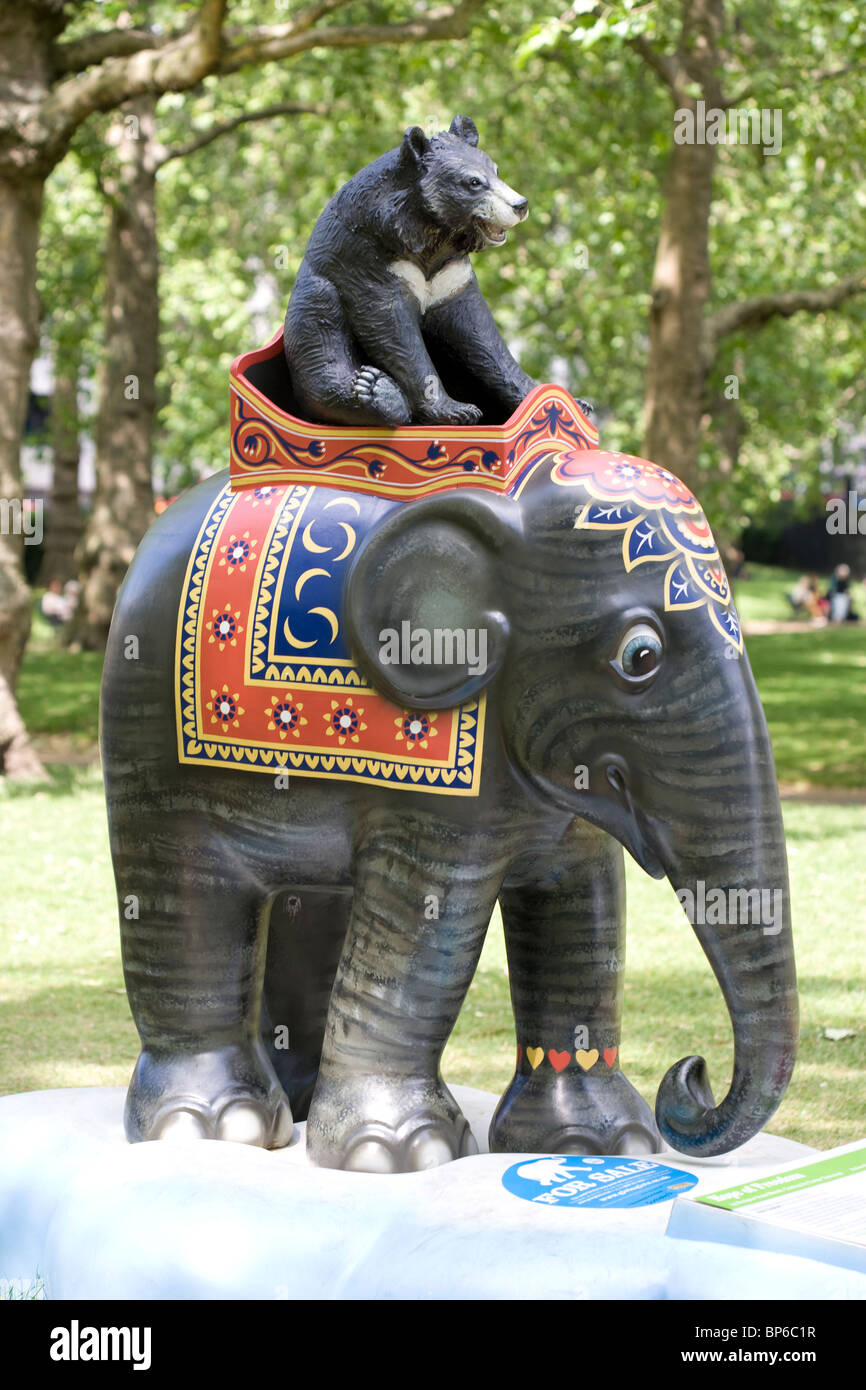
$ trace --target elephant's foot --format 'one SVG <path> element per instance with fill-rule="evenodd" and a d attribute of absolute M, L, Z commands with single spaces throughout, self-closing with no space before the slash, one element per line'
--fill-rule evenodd
<path fill-rule="evenodd" d="M 662 1145 L 651 1108 L 620 1071 L 598 1078 L 567 1073 L 551 1076 L 539 1073 L 517 1074 L 500 1102 L 490 1127 L 490 1152 L 534 1152 L 602 1155 L 647 1154 L 660 1151 Z"/>
<path fill-rule="evenodd" d="M 444 1084 L 438 1079 L 356 1074 L 331 1079 L 320 1073 L 307 1124 L 307 1151 L 312 1162 L 320 1166 L 373 1173 L 395 1173 L 424 1170 L 479 1151 L 465 1117 Z"/>
<path fill-rule="evenodd" d="M 290 1142 L 293 1127 L 291 1109 L 260 1044 L 232 1045 L 197 1053 L 156 1049 L 143 1049 L 135 1068 L 127 1096 L 124 1119 L 127 1138 L 132 1142 L 151 1140 L 184 1141 L 194 1139 L 212 1139 L 239 1142 L 267 1148 L 281 1148 Z"/>

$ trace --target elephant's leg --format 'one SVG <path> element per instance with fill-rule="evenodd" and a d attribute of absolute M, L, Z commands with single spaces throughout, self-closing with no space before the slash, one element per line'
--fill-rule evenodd
<path fill-rule="evenodd" d="M 260 1031 L 275 1072 L 288 1096 L 295 1121 L 306 1120 L 318 1072 L 330 997 L 347 929 L 352 900 L 351 890 L 297 887 L 279 895 L 271 911 Z"/>
<path fill-rule="evenodd" d="M 516 1073 L 493 1118 L 490 1133 L 491 1152 L 645 1153 L 657 1151 L 661 1144 L 651 1109 L 621 1072 L 619 1058 L 624 954 L 624 885 L 622 851 L 605 833 L 586 827 L 575 840 L 536 860 L 531 881 L 504 888 L 501 900 L 519 1050 Z"/>
<path fill-rule="evenodd" d="M 128 1091 L 125 1115 L 126 1134 L 131 1141 L 174 1138 L 217 1138 L 276 1148 L 288 1143 L 293 1129 L 290 1109 L 257 1032 L 263 970 L 269 890 L 229 837 L 217 834 L 209 819 L 189 811 L 137 819 L 128 836 L 115 820 L 111 830 L 119 898 L 123 962 L 130 1007 L 143 1045 Z"/>
<path fill-rule="evenodd" d="M 467 869 L 473 859 L 472 835 L 440 834 L 426 827 L 417 834 L 409 816 L 370 835 L 356 861 L 354 899 L 346 941 L 332 993 L 320 1070 L 307 1125 L 307 1147 L 312 1161 L 323 1166 L 375 1172 L 396 1172 L 426 1168 L 477 1151 L 467 1122 L 441 1078 L 440 1058 L 474 973 L 503 871 Z"/>

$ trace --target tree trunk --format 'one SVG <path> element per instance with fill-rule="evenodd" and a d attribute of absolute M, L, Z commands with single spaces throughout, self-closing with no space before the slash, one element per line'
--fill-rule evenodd
<path fill-rule="evenodd" d="M 110 137 L 116 147 L 117 174 L 104 185 L 110 208 L 106 271 L 105 337 L 96 432 L 96 486 L 94 504 L 79 552 L 82 591 L 72 637 L 87 649 L 100 649 L 105 643 L 117 593 L 138 544 L 154 518 L 152 480 L 152 438 L 156 408 L 159 321 L 153 101 L 141 97 L 122 106 Z"/>
<path fill-rule="evenodd" d="M 30 369 L 38 341 L 39 309 L 36 288 L 36 259 L 44 180 L 51 166 L 29 142 L 26 132 L 33 112 L 46 97 L 51 79 L 51 46 L 64 21 L 60 7 L 28 5 L 2 0 L 0 7 L 0 289 L 0 563 L 0 773 L 10 776 L 45 777 L 41 763 L 30 743 L 15 702 L 15 684 L 30 630 L 30 592 L 24 578 L 21 515 L 20 449 L 28 401 Z"/>
<path fill-rule="evenodd" d="M 710 290 L 709 229 L 715 146 L 674 145 L 667 175 L 664 210 L 652 284 L 644 448 L 647 458 L 669 469 L 690 487 L 697 489 L 697 468 L 704 401 L 706 366 L 703 356 L 703 328 L 705 307 Z"/>
<path fill-rule="evenodd" d="M 709 229 L 717 145 L 708 142 L 694 87 L 698 87 L 703 110 L 725 108 L 718 72 L 720 40 L 724 16 L 722 0 L 682 0 L 682 31 L 670 79 L 676 110 L 691 111 L 694 127 L 691 141 L 673 144 L 664 190 L 664 209 L 652 285 L 646 397 L 644 450 L 648 458 L 666 467 L 694 489 L 698 481 L 698 463 L 708 362 L 704 326 L 705 309 L 710 290 Z"/>
<path fill-rule="evenodd" d="M 711 429 L 717 448 L 718 462 L 713 503 L 715 517 L 714 530 L 715 539 L 724 560 L 730 566 L 729 575 L 735 572 L 737 558 L 734 552 L 738 550 L 735 542 L 742 532 L 742 523 L 739 516 L 740 510 L 733 495 L 733 483 L 738 473 L 741 448 L 748 429 L 747 422 L 740 409 L 737 398 L 718 394 L 707 401 L 707 408 L 711 422 Z M 745 371 L 742 354 L 738 353 L 734 360 L 735 374 L 742 381 Z"/>
<path fill-rule="evenodd" d="M 53 475 L 50 511 L 46 520 L 44 556 L 39 576 L 39 583 L 47 586 L 54 578 L 64 583 L 76 575 L 75 552 L 83 533 L 83 519 L 79 503 L 78 473 L 80 456 L 78 398 L 79 356 L 71 346 L 61 344 L 56 365 L 54 391 L 51 410 L 51 436 L 53 459 Z"/>
<path fill-rule="evenodd" d="M 0 178 L 0 244 L 4 249 L 0 264 L 0 721 L 0 772 L 11 777 L 44 776 L 42 766 L 30 742 L 17 710 L 14 691 L 31 624 L 30 591 L 24 579 L 20 450 L 28 400 L 30 367 L 38 339 L 38 301 L 35 288 L 38 229 L 42 198 L 41 179 L 11 180 Z"/>

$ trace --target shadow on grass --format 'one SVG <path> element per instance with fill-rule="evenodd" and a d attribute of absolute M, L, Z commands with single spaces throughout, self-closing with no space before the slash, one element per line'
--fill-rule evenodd
<path fill-rule="evenodd" d="M 3 786 L 4 797 L 11 800 L 23 799 L 36 800 L 40 797 L 73 798 L 83 791 L 103 791 L 102 769 L 96 764 L 76 764 L 50 763 L 45 767 L 50 780 L 46 782 L 15 781 Z"/>

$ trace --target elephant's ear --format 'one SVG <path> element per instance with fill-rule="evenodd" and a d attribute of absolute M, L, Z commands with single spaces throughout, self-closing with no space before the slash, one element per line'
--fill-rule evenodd
<path fill-rule="evenodd" d="M 445 709 L 474 697 L 492 681 L 504 662 L 509 636 L 501 562 L 503 548 L 522 534 L 520 510 L 515 501 L 467 488 L 400 505 L 361 544 L 345 586 L 345 617 L 349 639 L 359 663 L 374 685 L 398 705 L 411 708 Z"/>

